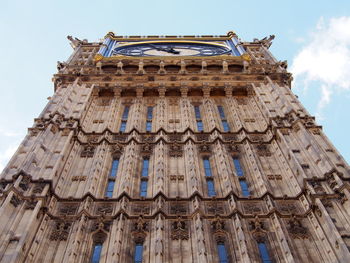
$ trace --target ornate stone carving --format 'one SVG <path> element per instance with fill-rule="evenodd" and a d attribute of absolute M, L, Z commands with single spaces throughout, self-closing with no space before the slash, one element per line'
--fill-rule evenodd
<path fill-rule="evenodd" d="M 239 154 L 240 152 L 240 150 L 239 145 L 235 144 L 230 144 L 226 145 L 226 147 L 227 151 L 231 153 L 232 154 Z"/>
<path fill-rule="evenodd" d="M 333 189 L 338 185 L 334 175 L 332 170 L 331 172 L 330 172 L 326 174 L 325 175 L 326 180 L 329 185 L 331 189 Z"/>
<path fill-rule="evenodd" d="M 83 146 L 83 148 L 81 152 L 81 155 L 79 156 L 83 157 L 90 158 L 94 156 L 95 148 L 97 148 L 93 145 L 90 144 Z"/>
<path fill-rule="evenodd" d="M 198 142 L 208 142 L 209 140 L 209 134 L 196 134 L 196 138 Z"/>
<path fill-rule="evenodd" d="M 34 185 L 33 192 L 34 194 L 38 194 L 42 193 L 43 190 L 45 186 L 45 183 L 37 183 Z"/>
<path fill-rule="evenodd" d="M 66 215 L 70 216 L 71 215 L 75 215 L 78 209 L 79 205 L 80 204 L 74 203 L 61 203 L 59 209 L 59 214 L 62 215 Z"/>
<path fill-rule="evenodd" d="M 141 149 L 140 150 L 141 154 L 145 155 L 149 155 L 152 154 L 153 149 L 153 145 L 152 145 L 148 143 L 145 143 L 141 145 Z"/>
<path fill-rule="evenodd" d="M 222 135 L 224 140 L 228 142 L 233 143 L 237 141 L 238 141 L 237 135 L 233 134 L 224 134 Z"/>
<path fill-rule="evenodd" d="M 245 213 L 250 214 L 258 214 L 262 213 L 262 208 L 260 203 L 246 203 L 244 204 L 243 205 L 243 209 Z"/>
<path fill-rule="evenodd" d="M 175 214 L 184 215 L 188 213 L 188 208 L 186 203 L 182 202 L 172 202 L 170 205 L 170 214 Z"/>
<path fill-rule="evenodd" d="M 88 144 L 98 143 L 99 137 L 98 135 L 89 135 L 88 137 L 87 135 L 87 140 Z"/>
<path fill-rule="evenodd" d="M 286 214 L 294 214 L 298 212 L 298 209 L 296 205 L 292 203 L 290 203 L 280 202 L 278 206 L 281 213 Z"/>
<path fill-rule="evenodd" d="M 169 147 L 169 156 L 172 157 L 181 157 L 183 153 L 183 146 L 181 144 L 175 143 L 174 144 L 170 144 Z"/>
<path fill-rule="evenodd" d="M 207 213 L 213 215 L 215 215 L 220 214 L 220 215 L 224 214 L 224 205 L 218 201 L 214 202 L 207 203 L 206 208 Z"/>
<path fill-rule="evenodd" d="M 260 40 L 255 38 L 254 41 L 254 43 L 258 43 L 262 45 L 267 48 L 268 48 L 272 45 L 272 41 L 275 37 L 275 35 L 271 35 L 268 37 L 266 37 Z"/>
<path fill-rule="evenodd" d="M 108 215 L 112 214 L 113 210 L 113 204 L 101 204 L 97 206 L 96 213 L 99 215 Z"/>
<path fill-rule="evenodd" d="M 71 224 L 72 226 L 71 222 L 57 221 L 55 224 L 55 226 L 50 235 L 50 240 L 55 241 L 63 241 L 67 240 L 70 232 Z"/>
<path fill-rule="evenodd" d="M 203 143 L 205 144 L 200 144 L 198 145 L 198 149 L 199 153 L 204 154 L 210 154 L 211 152 L 211 146 L 209 144 Z"/>
<path fill-rule="evenodd" d="M 153 143 L 155 140 L 155 136 L 153 135 L 143 135 L 142 137 L 142 141 L 145 143 Z"/>
<path fill-rule="evenodd" d="M 257 145 L 256 146 L 257 153 L 259 156 L 263 156 L 267 157 L 271 156 L 271 153 L 269 149 L 268 145 L 264 144 L 259 144 Z"/>
<path fill-rule="evenodd" d="M 289 226 L 287 229 L 290 234 L 292 238 L 300 239 L 304 239 L 309 237 L 309 233 L 307 229 L 308 228 L 303 227 L 300 220 L 298 220 L 294 215 L 293 218 L 288 222 Z"/>
<path fill-rule="evenodd" d="M 127 136 L 125 135 L 113 135 L 113 138 L 112 138 L 114 141 L 125 142 L 127 138 Z"/>
<path fill-rule="evenodd" d="M 151 210 L 151 207 L 149 203 L 135 203 L 134 205 L 133 203 L 132 210 L 133 214 L 144 215 L 149 215 Z"/>
<path fill-rule="evenodd" d="M 250 228 L 253 236 L 258 242 L 260 241 L 264 241 L 266 237 L 266 231 L 264 223 L 260 220 L 258 216 L 255 216 L 255 219 L 251 221 L 250 222 Z"/>
<path fill-rule="evenodd" d="M 16 207 L 22 203 L 22 201 L 17 195 L 13 194 L 12 199 L 11 197 L 10 203 L 15 207 Z"/>
<path fill-rule="evenodd" d="M 145 221 L 141 215 L 136 222 L 135 221 L 134 225 L 132 233 L 133 238 L 136 243 L 143 243 L 147 235 L 148 229 L 148 225 Z"/>
<path fill-rule="evenodd" d="M 308 182 L 310 183 L 310 184 L 314 189 L 317 194 L 322 194 L 326 193 L 323 187 L 322 186 L 320 181 L 313 180 Z"/>
<path fill-rule="evenodd" d="M 117 143 L 118 144 L 111 145 L 110 151 L 111 151 L 112 156 L 119 156 L 121 155 L 123 151 L 123 147 L 122 145 Z"/>
<path fill-rule="evenodd" d="M 168 136 L 169 142 L 181 142 L 182 140 L 182 135 L 180 134 L 171 134 L 169 135 Z"/>
<path fill-rule="evenodd" d="M 174 240 L 188 240 L 189 236 L 189 233 L 187 225 L 185 221 L 179 216 L 176 221 L 172 223 L 171 234 L 171 238 Z"/>
<path fill-rule="evenodd" d="M 86 176 L 79 175 L 77 176 L 72 176 L 72 181 L 85 181 L 86 180 Z"/>
<path fill-rule="evenodd" d="M 27 200 L 25 203 L 25 209 L 32 210 L 34 209 L 38 201 L 36 200 L 30 199 L 32 200 Z"/>
<path fill-rule="evenodd" d="M 19 184 L 19 188 L 23 190 L 24 191 L 28 190 L 28 189 L 30 185 L 30 177 L 28 176 L 23 176 L 23 177 L 20 183 Z"/>

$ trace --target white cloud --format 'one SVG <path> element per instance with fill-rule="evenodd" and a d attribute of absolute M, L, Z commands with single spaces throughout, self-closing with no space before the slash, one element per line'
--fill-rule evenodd
<path fill-rule="evenodd" d="M 322 116 L 322 110 L 331 100 L 331 94 L 338 91 L 350 90 L 350 17 L 338 17 L 326 21 L 321 17 L 315 29 L 310 35 L 310 41 L 302 47 L 298 54 L 294 57 L 291 68 L 296 83 L 301 82 L 305 89 L 314 81 L 320 82 L 321 100 L 319 101 L 316 115 Z"/>

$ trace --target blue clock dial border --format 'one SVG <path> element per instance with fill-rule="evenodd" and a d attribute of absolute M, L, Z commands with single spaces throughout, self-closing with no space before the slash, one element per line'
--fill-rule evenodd
<path fill-rule="evenodd" d="M 192 56 L 214 56 L 228 54 L 232 53 L 232 50 L 229 48 L 211 45 L 209 44 L 201 44 L 167 43 L 144 43 L 142 44 L 122 47 L 117 47 L 113 50 L 111 55 L 138 56 L 158 56 L 156 55 L 150 55 L 145 53 L 146 51 L 153 50 L 163 51 L 172 54 L 181 56 L 181 52 L 179 52 L 175 49 L 186 49 L 195 50 L 199 52 L 199 53 Z"/>

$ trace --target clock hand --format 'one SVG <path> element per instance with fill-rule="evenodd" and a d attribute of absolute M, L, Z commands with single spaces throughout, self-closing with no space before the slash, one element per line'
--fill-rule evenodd
<path fill-rule="evenodd" d="M 148 45 L 155 49 L 161 51 L 168 52 L 166 53 L 179 54 L 180 52 L 173 49 L 175 48 L 163 48 L 155 46 L 155 45 L 150 44 Z"/>

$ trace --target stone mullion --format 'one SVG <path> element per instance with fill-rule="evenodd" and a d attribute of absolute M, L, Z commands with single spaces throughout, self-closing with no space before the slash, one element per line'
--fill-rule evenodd
<path fill-rule="evenodd" d="M 21 216 L 19 212 L 18 214 L 21 218 L 19 221 L 20 225 L 26 223 L 26 227 L 19 232 L 21 232 L 20 239 L 17 245 L 16 250 L 16 256 L 13 260 L 19 262 L 23 260 L 24 263 L 26 257 L 26 253 L 28 252 L 29 247 L 25 247 L 25 243 L 30 243 L 35 234 L 36 231 L 32 231 L 38 229 L 40 222 L 38 219 L 38 216 L 40 212 L 43 202 L 42 200 L 38 200 L 37 204 L 35 206 L 34 210 L 24 210 L 24 212 Z M 31 215 L 26 215 L 25 212 L 30 212 Z M 21 226 L 19 225 L 18 224 L 17 228 Z M 18 231 L 13 231 L 16 232 Z M 23 235 L 21 234 L 24 233 Z"/>
<path fill-rule="evenodd" d="M 232 228 L 235 234 L 235 239 L 237 240 L 239 251 L 237 251 L 237 255 L 238 253 L 240 260 L 241 258 L 240 262 L 248 263 L 252 261 L 251 260 L 248 253 L 247 242 L 243 230 L 241 220 L 238 214 L 235 214 L 231 219 Z"/>
<path fill-rule="evenodd" d="M 272 119 L 273 115 L 274 114 L 271 114 L 270 110 L 266 103 L 263 100 L 263 98 L 261 94 L 260 96 L 261 91 L 252 83 L 252 87 L 254 91 L 257 95 L 258 96 L 254 96 L 254 100 L 258 106 L 259 105 L 260 105 L 259 109 L 264 117 L 265 117 L 265 121 L 268 123 L 271 117 Z M 270 105 L 272 104 L 270 103 L 269 103 Z M 259 84 L 262 85 L 264 84 Z M 262 88 L 261 90 L 263 90 Z M 274 105 L 273 103 L 272 105 Z M 275 110 L 274 108 L 273 110 Z"/>
<path fill-rule="evenodd" d="M 113 99 L 111 103 L 110 112 L 108 119 L 108 124 L 107 122 L 106 128 L 107 128 L 114 132 L 115 131 L 117 130 L 116 127 L 118 124 L 116 117 L 117 115 L 118 117 L 118 109 L 121 108 L 121 100 L 119 96 Z"/>
<path fill-rule="evenodd" d="M 197 261 L 195 262 L 199 262 L 203 263 L 208 262 L 207 256 L 205 236 L 203 223 L 200 214 L 197 213 L 194 217 L 193 219 L 193 223 L 194 231 L 193 231 L 191 236 L 193 243 L 193 251 L 196 255 Z"/>
<path fill-rule="evenodd" d="M 214 110 L 214 105 L 211 99 L 209 98 L 207 98 L 203 100 L 202 109 L 202 119 L 206 120 L 207 126 L 209 131 L 210 131 L 216 127 L 217 125 Z M 219 127 L 221 127 L 220 125 Z"/>
<path fill-rule="evenodd" d="M 187 190 L 188 188 L 187 196 L 189 196 L 195 192 L 197 191 L 203 194 L 201 190 L 202 189 L 201 185 L 201 181 L 202 181 L 198 163 L 198 155 L 194 148 L 194 146 L 193 142 L 189 141 L 184 147 L 185 160 L 185 170 L 186 175 L 185 177 L 187 181 Z"/>
<path fill-rule="evenodd" d="M 58 158 L 65 156 L 67 152 L 71 147 L 71 142 L 73 135 L 72 131 L 68 136 L 63 137 L 59 134 L 57 134 L 55 139 L 51 140 L 54 141 L 58 142 L 58 138 L 59 136 L 62 141 L 65 140 L 64 145 L 61 151 L 57 157 L 54 163 L 50 164 L 50 159 L 54 158 L 55 152 L 55 148 L 56 147 L 52 146 L 51 147 L 50 156 L 49 154 L 45 154 L 47 157 L 42 161 L 43 163 L 41 169 L 39 172 L 40 177 L 53 181 L 53 185 L 56 185 L 58 178 L 55 181 L 55 175 L 58 174 L 59 166 L 62 162 L 62 158 Z M 52 169 L 48 174 L 44 174 L 46 173 L 46 168 L 49 163 L 51 167 L 52 165 Z M 56 143 L 57 147 L 58 143 Z"/>
<path fill-rule="evenodd" d="M 98 112 L 97 111 L 96 99 L 93 98 L 88 104 L 87 110 L 85 115 L 82 119 L 81 124 L 84 131 L 88 132 L 92 132 L 91 128 L 93 125 L 93 120 L 94 112 Z"/>
<path fill-rule="evenodd" d="M 136 146 L 134 142 L 132 142 L 127 146 L 125 147 L 125 151 L 123 155 L 123 159 L 121 164 L 120 162 L 121 171 L 117 173 L 121 175 L 119 181 L 117 178 L 116 184 L 119 186 L 114 196 L 118 196 L 123 192 L 130 194 L 135 191 L 136 186 L 140 183 L 136 181 L 140 178 L 138 174 L 136 174 L 136 177 L 134 176 L 135 174 L 137 163 L 140 159 L 137 156 L 136 150 L 137 144 Z M 138 179 L 134 179 L 134 177 L 137 178 Z"/>
<path fill-rule="evenodd" d="M 91 178 L 91 180 L 88 179 L 88 187 L 86 190 L 91 193 L 97 196 L 98 196 L 101 191 L 101 184 L 102 165 L 104 158 L 105 160 L 106 152 L 106 147 L 105 143 L 104 143 L 97 146 L 96 147 L 93 159 L 90 163 L 89 171 L 87 175 L 88 178 Z"/>
<path fill-rule="evenodd" d="M 113 224 L 111 228 L 110 233 L 109 248 L 106 257 L 106 262 L 123 262 L 123 251 L 122 247 L 125 239 L 124 230 L 125 226 L 125 222 L 124 215 L 120 214 L 118 218 Z"/>
<path fill-rule="evenodd" d="M 220 188 L 223 196 L 226 196 L 229 192 L 233 190 L 232 183 L 230 180 L 230 176 L 232 176 L 232 173 L 228 172 L 230 171 L 230 166 L 227 162 L 227 155 L 224 150 L 222 145 L 219 141 L 213 145 L 213 151 L 215 159 L 217 170 L 216 182 L 220 185 Z"/>
<path fill-rule="evenodd" d="M 292 133 L 293 139 L 295 144 L 299 146 L 300 152 L 301 153 L 303 153 L 303 160 L 305 164 L 310 164 L 310 172 L 315 175 L 320 175 L 318 176 L 322 177 L 324 173 L 328 172 L 331 168 L 330 166 L 328 170 L 324 168 L 322 172 L 321 168 L 317 165 L 314 155 L 318 156 L 318 154 L 315 149 L 313 143 L 315 142 L 310 141 L 308 135 L 308 131 L 302 127 L 304 126 L 299 123 L 298 122 L 294 128 Z M 300 163 L 301 170 L 303 170 L 301 166 L 304 163 L 302 163 L 298 160 L 299 165 Z M 309 146 L 313 149 L 311 153 L 309 151 Z M 296 130 L 295 128 L 296 126 L 297 128 Z"/>
<path fill-rule="evenodd" d="M 281 187 L 282 189 L 281 193 L 282 192 L 286 194 L 287 193 L 286 188 L 290 190 L 292 195 L 296 195 L 302 191 L 302 187 L 297 180 L 293 175 L 293 173 L 291 170 L 287 160 L 284 154 L 280 148 L 279 145 L 276 140 L 273 140 L 270 147 L 274 147 L 277 149 L 272 151 L 274 152 L 273 156 L 276 162 L 275 163 L 278 167 L 278 171 L 282 172 L 281 173 L 282 179 L 281 184 L 285 185 L 285 187 Z M 276 172 L 275 170 L 274 173 Z"/>
<path fill-rule="evenodd" d="M 255 125 L 259 127 L 256 128 L 260 128 L 257 130 L 263 130 L 267 129 L 269 123 L 269 119 L 272 115 L 270 114 L 269 110 L 267 110 L 265 105 L 258 99 L 258 96 L 252 96 L 252 104 L 254 104 L 253 108 L 254 107 L 253 112 L 258 112 L 261 114 L 256 114 L 257 115 L 259 116 L 259 119 L 257 119 L 257 124 Z M 264 114 L 264 110 L 268 113 L 266 114 Z M 262 107 L 266 109 L 263 110 Z M 253 113 L 254 115 L 256 113 Z"/>
<path fill-rule="evenodd" d="M 180 104 L 179 102 L 180 108 L 181 119 L 182 127 L 182 131 L 188 128 L 193 129 L 191 130 L 196 130 L 193 122 L 194 118 L 192 106 L 187 96 L 188 88 L 182 88 L 180 89 L 182 96 L 181 94 Z"/>
<path fill-rule="evenodd" d="M 150 248 L 150 262 L 160 263 L 165 262 L 164 259 L 164 228 L 165 220 L 163 216 L 164 215 L 158 214 L 157 218 L 153 221 L 154 225 L 151 237 Z"/>
<path fill-rule="evenodd" d="M 129 111 L 129 116 L 131 125 L 129 126 L 128 131 L 129 131 L 134 128 L 138 130 L 139 131 L 141 131 L 143 125 L 142 121 L 144 120 L 143 115 L 144 112 L 141 98 L 136 98 L 134 103 L 132 107 L 132 111 L 130 113 Z"/>
<path fill-rule="evenodd" d="M 168 130 L 168 128 L 166 124 L 165 107 L 166 109 L 166 101 L 164 97 L 160 97 L 158 100 L 157 106 L 155 108 L 155 114 L 153 114 L 154 117 L 155 131 L 159 130 L 161 128 Z"/>
<path fill-rule="evenodd" d="M 166 195 L 165 189 L 167 189 L 166 184 L 166 172 L 165 174 L 166 168 L 166 163 L 165 146 L 164 144 L 161 140 L 156 146 L 155 148 L 154 161 L 153 161 L 155 165 L 154 166 L 155 168 L 153 174 L 153 179 L 154 177 L 153 184 L 154 188 L 153 189 L 153 195 L 158 194 L 156 193 L 162 192 Z"/>
<path fill-rule="evenodd" d="M 282 262 L 291 262 L 289 263 L 295 262 L 294 257 L 289 246 L 288 241 L 289 237 L 284 233 L 280 220 L 277 214 L 273 213 L 270 218 L 274 229 L 273 233 L 274 232 L 278 238 L 275 240 L 278 244 L 282 251 L 281 256 L 282 256 L 284 261 Z"/>
<path fill-rule="evenodd" d="M 74 224 L 78 224 L 77 225 L 70 235 L 72 238 L 69 239 L 69 243 L 67 245 L 67 253 L 65 253 L 64 257 L 62 262 L 69 262 L 67 263 L 73 262 L 71 263 L 77 262 L 77 257 L 79 257 L 79 255 L 83 255 L 85 253 L 81 253 L 83 242 L 80 241 L 83 240 L 88 237 L 86 237 L 87 224 L 87 220 L 86 215 L 83 214 L 77 223 Z"/>
<path fill-rule="evenodd" d="M 328 214 L 321 201 L 316 198 L 316 201 L 319 211 L 309 213 L 308 218 L 319 241 L 318 246 L 319 250 L 327 252 L 321 255 L 325 257 L 326 262 L 340 262 L 344 263 L 349 262 L 350 258 L 349 252 L 334 224 L 329 217 L 321 216 L 324 215 L 328 215 Z M 316 213 L 320 213 L 320 217 L 316 217 Z M 332 233 L 332 235 L 325 235 L 325 233 Z M 338 248 L 333 247 L 338 245 Z"/>
<path fill-rule="evenodd" d="M 243 127 L 244 127 L 243 124 L 242 120 L 240 116 L 239 110 L 236 109 L 239 109 L 239 105 L 238 105 L 236 100 L 232 97 L 228 97 L 227 100 L 228 110 L 231 112 L 227 114 L 230 114 L 232 117 L 232 119 L 238 131 L 240 129 Z"/>
<path fill-rule="evenodd" d="M 247 178 L 248 183 L 253 181 L 254 188 L 257 196 L 264 194 L 268 189 L 267 188 L 265 183 L 263 179 L 263 169 L 259 161 L 259 157 L 255 155 L 253 147 L 247 140 L 244 144 L 246 158 L 247 160 L 246 164 L 251 166 L 250 173 L 249 174 L 245 173 Z"/>
<path fill-rule="evenodd" d="M 62 167 L 59 171 L 59 178 L 57 179 L 57 183 L 53 185 L 53 188 L 58 195 L 64 195 L 68 193 L 70 193 L 71 182 L 73 174 L 71 173 L 73 173 L 72 169 L 74 168 L 74 164 L 78 161 L 78 168 L 84 165 L 82 165 L 83 161 L 80 156 L 79 157 L 78 150 L 80 149 L 80 145 L 76 140 L 71 147 L 69 153 L 67 150 L 66 156 L 67 156 L 66 160 L 62 160 Z M 83 166 L 81 170 L 76 170 L 80 172 L 83 171 Z M 64 178 L 65 179 L 60 179 L 60 178 Z M 73 196 L 73 194 L 70 195 Z M 82 175 L 84 174 L 79 174 Z"/>
<path fill-rule="evenodd" d="M 288 166 L 292 173 L 295 179 L 300 187 L 303 187 L 304 183 L 304 179 L 308 177 L 307 176 L 304 172 L 299 162 L 292 151 L 293 148 L 279 129 L 276 132 L 278 137 L 277 144 L 281 151 L 284 155 L 285 160 L 287 155 L 288 156 L 289 156 Z M 300 171 L 299 176 L 295 176 L 295 173 L 292 172 L 297 170 Z"/>
<path fill-rule="evenodd" d="M 80 101 L 84 103 L 80 106 L 82 107 L 79 114 L 81 115 L 76 117 L 80 119 L 80 126 L 81 124 L 83 128 L 86 128 L 82 125 L 85 124 L 86 124 L 86 119 L 88 119 L 88 114 L 91 114 L 92 116 L 93 111 L 91 107 L 94 105 L 93 94 L 92 95 L 94 85 L 91 85 L 87 93 L 84 101 Z M 75 116 L 70 116 L 70 117 L 74 117 Z M 91 116 L 90 119 L 91 121 Z"/>
<path fill-rule="evenodd" d="M 328 170 L 331 170 L 332 168 L 337 169 L 336 163 L 328 156 L 325 150 L 315 137 L 315 136 L 312 135 L 310 130 L 306 130 L 305 128 L 305 131 L 310 139 L 311 143 L 312 146 L 315 147 L 315 152 L 319 154 L 319 159 L 321 159 L 321 161 L 325 161 L 325 164 L 328 164 Z M 337 154 L 337 159 L 342 155 L 338 154 Z M 326 168 L 321 172 L 327 172 Z M 331 146 L 334 150 L 334 146 L 332 145 Z M 347 163 L 344 161 L 343 159 L 343 163 Z M 325 135 L 324 137 L 326 137 Z M 321 168 L 320 169 L 321 171 Z"/>
<path fill-rule="evenodd" d="M 56 111 L 62 113 L 63 113 L 62 109 L 63 105 L 69 96 L 73 86 L 74 86 L 74 83 L 70 84 L 68 84 L 65 89 L 61 88 L 60 87 L 59 92 L 62 93 L 58 96 L 60 97 L 58 101 L 55 101 L 51 100 L 51 104 L 51 105 L 49 103 L 44 109 L 39 116 L 39 118 L 48 117 L 49 117 L 50 112 L 54 112 Z M 55 102 L 55 104 L 52 103 L 53 102 Z M 57 93 L 56 91 L 55 95 Z M 50 106 L 52 105 L 52 108 Z"/>
<path fill-rule="evenodd" d="M 26 257 L 26 263 L 30 263 L 43 262 L 43 258 L 41 257 L 45 256 L 50 249 L 53 245 L 52 243 L 48 245 L 48 241 L 49 241 L 47 233 L 48 233 L 49 225 L 47 222 L 49 221 L 49 217 L 48 215 L 44 215 L 39 225 L 38 231 L 35 236 L 35 240 L 31 245 Z M 45 254 L 40 252 L 45 246 Z"/>

